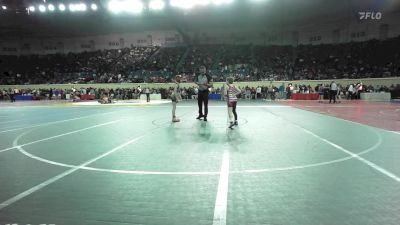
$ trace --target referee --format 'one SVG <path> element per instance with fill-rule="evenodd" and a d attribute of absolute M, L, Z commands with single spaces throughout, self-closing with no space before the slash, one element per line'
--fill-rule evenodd
<path fill-rule="evenodd" d="M 329 101 L 330 104 L 333 99 L 333 103 L 336 103 L 337 87 L 337 83 L 336 85 L 335 81 L 332 81 L 331 85 L 330 86 Z"/>
<path fill-rule="evenodd" d="M 207 121 L 208 109 L 209 91 L 209 87 L 213 86 L 212 85 L 212 82 L 211 77 L 207 74 L 207 70 L 205 66 L 200 66 L 200 72 L 198 76 L 196 77 L 195 82 L 198 86 L 198 102 L 199 116 L 195 119 L 199 119 L 204 118 L 204 121 Z M 204 114 L 203 111 L 203 104 L 204 106 Z"/>

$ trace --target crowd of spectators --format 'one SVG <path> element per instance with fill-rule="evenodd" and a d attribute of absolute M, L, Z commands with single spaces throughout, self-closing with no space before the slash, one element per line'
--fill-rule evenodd
<path fill-rule="evenodd" d="M 279 80 L 318 80 L 327 79 L 389 77 L 400 75 L 400 37 L 383 40 L 371 40 L 363 42 L 353 42 L 337 44 L 303 45 L 295 46 L 216 45 L 208 45 L 164 48 L 154 47 L 134 47 L 119 49 L 77 53 L 42 55 L 0 56 L 0 84 L 12 85 L 17 84 L 42 84 L 107 83 L 170 82 L 176 73 L 184 74 L 187 82 L 192 81 L 198 67 L 203 64 L 208 68 L 215 81 L 222 81 L 228 76 L 233 76 L 238 81 Z"/>
<path fill-rule="evenodd" d="M 399 75 L 400 69 L 400 37 L 384 41 L 372 40 L 364 42 L 354 42 L 337 45 L 300 46 L 297 49 L 297 57 L 294 62 L 293 79 L 336 79 L 351 78 L 349 79 L 360 78 L 389 77 Z"/>
<path fill-rule="evenodd" d="M 91 95 L 95 96 L 95 99 L 100 99 L 104 96 L 107 96 L 115 100 L 122 100 L 139 99 L 140 95 L 144 93 L 141 86 L 129 88 L 103 89 L 105 88 L 83 88 L 77 89 L 73 87 L 69 89 L 57 89 L 53 88 L 45 89 L 24 89 L 10 88 L 0 90 L 0 100 L 10 100 L 11 96 L 21 95 L 26 96 L 33 96 L 37 99 L 46 100 L 79 100 L 81 95 Z M 275 86 L 271 84 L 272 85 L 254 87 L 242 86 L 238 82 L 238 86 L 242 93 L 240 98 L 245 99 L 269 99 L 273 100 L 278 99 L 290 99 L 290 95 L 296 93 L 322 93 L 327 97 L 330 88 L 329 84 L 319 84 L 314 87 L 310 85 L 298 84 L 283 84 Z M 338 95 L 348 99 L 355 99 L 360 98 L 360 93 L 365 92 L 393 92 L 400 93 L 400 84 L 396 85 L 392 85 L 389 87 L 382 85 L 373 86 L 360 83 L 345 86 L 338 83 Z M 185 87 L 181 89 L 181 95 L 183 99 L 195 99 L 198 92 L 197 86 Z M 151 94 L 160 94 L 162 99 L 168 99 L 173 90 L 166 88 L 154 88 L 149 90 Z M 211 89 L 211 94 L 221 94 L 222 99 L 223 88 L 218 87 Z"/>
<path fill-rule="evenodd" d="M 193 71 L 198 67 L 202 65 L 206 66 L 206 68 L 211 68 L 213 67 L 215 62 L 217 61 L 221 46 L 216 45 L 210 46 L 212 47 L 205 45 L 200 45 L 198 46 L 194 46 L 190 48 L 184 62 L 183 69 L 184 71 L 188 72 Z"/>
<path fill-rule="evenodd" d="M 0 56 L 0 84 L 48 84 L 83 83 L 106 83 L 129 82 L 134 82 L 131 72 L 139 69 L 158 48 L 156 47 L 133 47 L 122 49 L 90 52 L 46 55 L 10 56 Z"/>
<path fill-rule="evenodd" d="M 143 68 L 144 69 L 150 71 L 174 71 L 178 63 L 186 50 L 186 48 L 184 47 L 169 47 L 167 48 L 161 48 L 158 52 L 148 59 L 146 63 Z"/>

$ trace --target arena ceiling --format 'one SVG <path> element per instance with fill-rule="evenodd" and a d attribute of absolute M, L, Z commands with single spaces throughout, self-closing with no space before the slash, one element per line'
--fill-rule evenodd
<path fill-rule="evenodd" d="M 106 9 L 108 0 L 84 0 L 88 3 L 95 2 L 99 4 L 99 10 L 95 12 L 69 13 L 39 13 L 28 15 L 25 9 L 32 3 L 42 2 L 44 0 L 0 0 L 0 5 L 7 5 L 7 10 L 0 11 L 0 38 L 30 37 L 67 37 L 117 33 L 123 33 L 150 30 L 162 30 L 179 28 L 188 30 L 201 28 L 248 27 L 259 27 L 265 29 L 309 24 L 340 19 L 353 19 L 357 17 L 359 11 L 378 11 L 390 13 L 399 11 L 400 1 L 396 0 L 263 0 L 236 0 L 232 3 L 220 6 L 209 6 L 197 7 L 187 11 L 170 7 L 158 12 L 145 11 L 139 15 L 116 15 L 111 13 Z M 71 1 L 65 0 L 49 0 L 45 2 L 64 3 L 77 2 L 78 0 Z"/>

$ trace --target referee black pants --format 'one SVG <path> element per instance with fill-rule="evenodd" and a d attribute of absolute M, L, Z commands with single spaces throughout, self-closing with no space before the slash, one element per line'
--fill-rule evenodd
<path fill-rule="evenodd" d="M 199 115 L 203 115 L 203 116 L 207 117 L 208 113 L 208 108 L 209 92 L 207 91 L 199 91 L 198 94 L 198 101 Z M 203 103 L 204 105 L 204 114 L 203 111 Z"/>
<path fill-rule="evenodd" d="M 330 90 L 329 99 L 329 103 L 331 103 L 332 99 L 335 104 L 336 102 L 336 100 L 337 90 Z"/>
<path fill-rule="evenodd" d="M 148 93 L 146 93 L 147 102 L 150 102 L 150 94 Z"/>

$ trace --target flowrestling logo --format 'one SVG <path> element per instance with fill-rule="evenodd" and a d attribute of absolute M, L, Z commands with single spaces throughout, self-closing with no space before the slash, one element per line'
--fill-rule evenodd
<path fill-rule="evenodd" d="M 362 20 L 380 20 L 382 17 L 382 13 L 380 12 L 359 12 L 359 19 Z"/>

